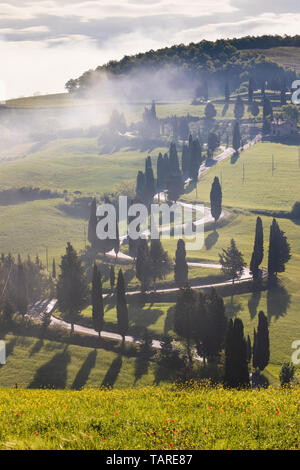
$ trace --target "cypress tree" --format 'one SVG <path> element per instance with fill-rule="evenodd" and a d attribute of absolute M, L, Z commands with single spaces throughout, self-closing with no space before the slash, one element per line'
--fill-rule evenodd
<path fill-rule="evenodd" d="M 138 171 L 137 177 L 136 188 L 136 196 L 142 201 L 146 200 L 145 199 L 146 191 L 146 185 L 145 176 L 143 172 L 142 171 Z"/>
<path fill-rule="evenodd" d="M 290 250 L 290 246 L 285 235 L 283 231 L 281 231 L 276 219 L 273 219 L 272 224 L 270 228 L 269 249 L 268 268 L 268 273 L 270 278 L 277 274 L 285 271 L 285 264 L 289 261 L 291 257 Z"/>
<path fill-rule="evenodd" d="M 164 190 L 165 189 L 165 185 L 164 181 L 165 177 L 164 172 L 164 166 L 163 157 L 161 153 L 159 153 L 157 161 L 157 191 L 160 192 Z"/>
<path fill-rule="evenodd" d="M 261 371 L 265 369 L 269 362 L 270 356 L 270 348 L 269 337 L 268 322 L 267 318 L 264 313 L 265 312 L 260 311 L 258 317 L 258 325 L 256 335 L 254 348 L 255 350 L 254 352 L 255 360 L 253 365 Z"/>
<path fill-rule="evenodd" d="M 184 143 L 182 150 L 182 172 L 185 179 L 189 176 L 190 161 L 189 160 L 189 153 L 188 146 L 185 144 Z"/>
<path fill-rule="evenodd" d="M 118 331 L 122 337 L 124 343 L 125 340 L 125 335 L 127 334 L 129 325 L 128 314 L 128 310 L 126 300 L 125 284 L 122 269 L 120 269 L 118 275 L 117 285 L 116 290 L 116 299 L 117 313 L 117 317 Z"/>
<path fill-rule="evenodd" d="M 204 334 L 202 338 L 203 350 L 208 359 L 216 359 L 219 355 L 225 344 L 225 340 L 227 327 L 227 318 L 224 303 L 222 297 L 217 294 L 215 289 L 211 289 L 211 292 L 205 296 L 206 310 L 207 314 L 206 315 L 204 330 Z"/>
<path fill-rule="evenodd" d="M 243 118 L 244 114 L 244 103 L 242 97 L 239 95 L 238 95 L 235 103 L 234 110 L 234 114 L 236 119 L 239 120 Z"/>
<path fill-rule="evenodd" d="M 141 289 L 143 293 L 148 289 L 150 280 L 152 276 L 152 269 L 147 240 L 143 239 L 139 239 L 137 250 L 136 265 L 136 276 L 141 283 Z"/>
<path fill-rule="evenodd" d="M 215 177 L 212 185 L 210 194 L 211 210 L 211 214 L 212 216 L 215 220 L 215 227 L 218 220 L 222 212 L 222 191 L 220 183 L 218 177 Z"/>
<path fill-rule="evenodd" d="M 145 172 L 146 194 L 146 202 L 150 203 L 152 199 L 156 192 L 154 174 L 153 175 L 152 163 L 150 166 L 149 162 Z"/>
<path fill-rule="evenodd" d="M 170 145 L 169 155 L 170 155 L 169 159 L 170 163 L 170 172 L 175 175 L 179 174 L 180 172 L 180 170 L 178 156 L 176 145 L 173 141 Z"/>
<path fill-rule="evenodd" d="M 92 304 L 92 318 L 93 322 L 94 330 L 98 332 L 100 338 L 101 332 L 103 328 L 104 318 L 103 294 L 102 289 L 102 283 L 100 271 L 98 269 L 96 263 L 94 263 L 92 282 L 91 302 Z"/>
<path fill-rule="evenodd" d="M 151 242 L 149 254 L 151 265 L 151 269 L 152 277 L 154 284 L 154 290 L 156 290 L 156 279 L 163 279 L 169 270 L 170 265 L 167 252 L 163 248 L 160 239 L 152 239 Z"/>
<path fill-rule="evenodd" d="M 187 287 L 182 289 L 178 295 L 175 308 L 174 317 L 174 331 L 181 337 L 185 339 L 187 346 L 187 353 L 189 360 L 190 364 L 192 364 L 192 360 L 191 345 L 193 340 L 195 324 L 196 312 L 197 295 L 191 288 Z"/>
<path fill-rule="evenodd" d="M 177 247 L 175 257 L 175 267 L 174 265 L 175 282 L 177 287 L 184 287 L 188 282 L 188 265 L 186 261 L 186 257 L 185 242 L 181 239 L 179 239 L 177 243 Z"/>
<path fill-rule="evenodd" d="M 226 340 L 225 355 L 225 375 L 224 379 L 227 386 L 237 388 L 247 386 L 249 385 L 249 374 L 247 358 L 247 343 L 244 337 L 244 327 L 242 322 L 239 318 L 235 318 L 233 323 L 230 319 Z"/>
<path fill-rule="evenodd" d="M 111 265 L 110 272 L 110 283 L 111 291 L 112 293 L 115 285 L 115 270 L 113 265 Z"/>
<path fill-rule="evenodd" d="M 258 271 L 259 267 L 263 260 L 264 254 L 264 247 L 263 226 L 262 221 L 260 217 L 257 217 L 256 224 L 255 238 L 253 251 L 250 266 L 250 270 L 252 273 L 254 279 L 256 279 L 258 275 Z"/>
<path fill-rule="evenodd" d="M 79 311 L 86 305 L 88 294 L 88 288 L 81 262 L 76 252 L 70 242 L 68 242 L 65 255 L 61 257 L 60 273 L 57 284 L 57 294 L 58 304 L 60 311 L 67 314 L 71 322 L 71 334 L 74 330 L 74 319 Z"/>
<path fill-rule="evenodd" d="M 253 116 L 256 117 L 259 115 L 259 107 L 257 102 L 253 100 L 250 107 L 250 111 Z"/>
<path fill-rule="evenodd" d="M 272 105 L 269 99 L 265 97 L 263 103 L 263 119 L 272 118 L 273 116 L 273 110 Z"/>

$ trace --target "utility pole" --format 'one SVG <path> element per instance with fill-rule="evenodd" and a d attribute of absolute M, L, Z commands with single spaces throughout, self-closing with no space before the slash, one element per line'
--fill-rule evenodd
<path fill-rule="evenodd" d="M 272 176 L 273 176 L 275 168 L 275 164 L 274 155 L 272 155 Z"/>

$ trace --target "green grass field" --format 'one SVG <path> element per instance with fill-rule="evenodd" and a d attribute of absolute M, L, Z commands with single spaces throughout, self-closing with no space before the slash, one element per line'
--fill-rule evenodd
<path fill-rule="evenodd" d="M 66 449 L 163 450 L 249 450 L 294 450 L 299 449 L 299 388 L 287 390 L 233 391 L 198 386 L 184 389 L 165 387 L 145 388 L 110 391 L 103 390 L 65 391 L 0 390 L 1 414 L 0 432 L 1 436 L 0 449 Z"/>
<path fill-rule="evenodd" d="M 14 388 L 17 383 L 18 388 L 33 388 L 80 389 L 84 387 L 99 387 L 103 386 L 121 388 L 136 386 L 152 385 L 155 381 L 155 364 L 151 361 L 143 361 L 130 353 L 130 346 L 126 346 L 128 353 L 122 352 L 117 343 L 114 350 L 105 349 L 105 342 L 102 341 L 102 347 L 96 349 L 74 345 L 67 345 L 60 342 L 36 338 L 17 336 L 9 334 L 2 338 L 6 341 L 7 361 L 6 365 L 0 366 L 0 387 Z"/>

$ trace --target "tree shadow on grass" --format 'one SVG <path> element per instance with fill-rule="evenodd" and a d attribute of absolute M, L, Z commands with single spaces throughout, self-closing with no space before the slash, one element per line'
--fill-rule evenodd
<path fill-rule="evenodd" d="M 172 306 L 168 309 L 167 314 L 165 319 L 164 328 L 164 334 L 166 337 L 171 329 L 172 331 L 174 324 L 174 316 L 175 308 L 176 307 Z"/>
<path fill-rule="evenodd" d="M 254 319 L 257 314 L 257 312 L 261 297 L 261 291 L 256 291 L 252 293 L 251 297 L 248 302 L 248 307 L 251 319 Z"/>
<path fill-rule="evenodd" d="M 135 363 L 134 378 L 135 376 L 134 384 L 136 384 L 138 380 L 139 380 L 143 377 L 142 376 L 147 374 L 149 369 L 149 363 L 151 358 L 154 354 L 152 347 L 145 343 L 141 343 L 139 350 L 139 353 L 136 359 Z"/>
<path fill-rule="evenodd" d="M 219 238 L 219 235 L 217 231 L 212 231 L 214 232 L 209 233 L 205 240 L 205 244 L 206 250 L 210 250 L 217 242 Z"/>
<path fill-rule="evenodd" d="M 13 354 L 13 351 L 15 346 L 17 342 L 17 337 L 13 337 L 7 345 L 6 343 L 6 357 L 7 357 L 12 354 Z"/>
<path fill-rule="evenodd" d="M 150 308 L 142 309 L 139 305 L 135 304 L 131 304 L 129 307 L 129 324 L 131 328 L 133 327 L 141 331 L 153 324 L 155 324 L 159 318 L 159 317 L 163 315 L 163 310 L 155 308 L 157 309 Z"/>
<path fill-rule="evenodd" d="M 38 339 L 40 340 L 37 340 L 31 349 L 29 353 L 29 357 L 31 357 L 40 351 L 43 346 L 44 343 L 42 339 Z"/>
<path fill-rule="evenodd" d="M 242 305 L 238 302 L 235 301 L 233 297 L 231 297 L 230 301 L 226 302 L 225 306 L 227 317 L 230 319 L 236 317 L 242 310 Z"/>
<path fill-rule="evenodd" d="M 224 117 L 226 114 L 229 108 L 229 104 L 227 103 L 225 103 L 223 108 L 222 111 L 222 116 Z"/>
<path fill-rule="evenodd" d="M 291 297 L 285 287 L 281 285 L 276 286 L 272 287 L 268 290 L 267 295 L 267 305 L 268 319 L 270 323 L 272 316 L 276 320 L 286 314 L 289 307 L 291 303 Z"/>
<path fill-rule="evenodd" d="M 102 387 L 111 388 L 113 388 L 122 367 L 122 357 L 120 353 L 112 362 L 109 368 L 106 373 L 106 374 L 102 382 Z"/>
<path fill-rule="evenodd" d="M 36 389 L 41 388 L 46 388 L 63 389 L 66 387 L 67 375 L 67 366 L 70 361 L 70 353 L 67 351 L 68 347 L 67 345 L 63 351 L 63 352 L 57 354 L 47 363 L 40 367 L 37 371 L 33 381 L 29 384 L 28 388 Z"/>
<path fill-rule="evenodd" d="M 233 164 L 235 164 L 238 160 L 240 156 L 240 153 L 239 152 L 235 152 L 231 157 L 230 163 Z"/>
<path fill-rule="evenodd" d="M 89 375 L 91 371 L 95 366 L 97 355 L 97 351 L 93 349 L 88 355 L 86 359 L 83 363 L 77 374 L 71 387 L 72 389 L 79 390 L 84 387 L 88 379 Z"/>

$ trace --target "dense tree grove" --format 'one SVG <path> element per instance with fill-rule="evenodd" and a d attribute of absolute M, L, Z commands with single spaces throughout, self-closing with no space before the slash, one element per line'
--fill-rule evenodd
<path fill-rule="evenodd" d="M 231 319 L 229 322 L 226 339 L 225 352 L 225 370 L 224 381 L 227 386 L 232 387 L 244 387 L 250 384 L 248 364 L 247 341 L 244 336 L 244 328 L 243 323 L 238 317 L 233 320 Z"/>
<path fill-rule="evenodd" d="M 44 297 L 53 295 L 54 287 L 53 281 L 37 255 L 35 261 L 31 260 L 30 255 L 26 260 L 22 260 L 19 255 L 17 260 L 10 254 L 6 256 L 3 253 L 0 258 L 0 290 L 1 294 L 0 301 L 0 311 L 4 309 L 13 313 L 18 312 L 24 316 L 27 312 L 29 305 Z"/>
<path fill-rule="evenodd" d="M 190 89 L 191 82 L 195 84 L 196 96 L 207 101 L 209 97 L 208 84 L 219 85 L 222 93 L 224 89 L 224 83 L 230 81 L 230 89 L 236 89 L 247 77 L 252 79 L 256 86 L 260 86 L 263 81 L 272 81 L 280 90 L 283 82 L 290 83 L 295 79 L 296 73 L 291 70 L 286 70 L 282 66 L 251 49 L 264 49 L 281 45 L 294 46 L 300 43 L 299 36 L 290 37 L 270 36 L 248 37 L 238 39 L 218 40 L 214 42 L 203 40 L 198 43 L 192 43 L 186 46 L 182 44 L 125 57 L 119 61 L 111 61 L 95 70 L 88 71 L 76 80 L 72 79 L 67 82 L 66 87 L 68 91 L 84 93 L 97 84 L 101 85 L 109 77 L 112 84 L 116 81 L 116 92 L 126 89 L 119 86 L 122 79 L 127 80 L 129 76 L 138 80 L 139 86 L 127 91 L 129 95 L 137 98 L 137 94 L 143 98 L 149 95 L 154 97 L 154 91 L 161 82 L 161 76 L 160 71 L 165 68 L 169 71 L 164 76 L 169 76 L 170 89 Z M 151 109 L 148 115 L 151 116 Z"/>

